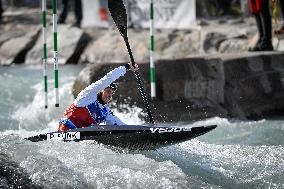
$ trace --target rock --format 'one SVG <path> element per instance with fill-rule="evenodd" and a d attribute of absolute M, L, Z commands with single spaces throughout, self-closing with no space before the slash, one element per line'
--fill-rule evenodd
<path fill-rule="evenodd" d="M 155 52 L 156 58 L 162 58 L 162 54 L 163 55 L 165 50 L 171 46 L 173 41 L 178 35 L 178 34 L 174 32 L 170 32 L 157 30 L 156 33 L 158 33 L 154 36 L 155 42 Z M 148 59 L 147 61 L 149 61 Z"/>
<path fill-rule="evenodd" d="M 220 43 L 218 50 L 219 53 L 239 53 L 243 52 L 248 51 L 248 47 L 250 46 L 248 40 L 232 39 L 227 39 Z"/>
<path fill-rule="evenodd" d="M 124 62 L 129 61 L 129 57 L 127 49 L 124 41 L 122 37 L 116 29 L 111 29 L 105 32 L 107 33 L 97 40 L 94 40 L 86 49 L 82 56 L 82 62 L 89 62 L 99 64 L 97 63 L 114 62 Z M 142 62 L 149 59 L 148 44 L 145 44 L 145 41 L 148 41 L 147 37 L 149 36 L 145 34 L 145 31 L 137 32 L 134 34 L 131 30 L 128 35 L 129 37 L 129 41 L 134 57 L 137 62 Z"/>
<path fill-rule="evenodd" d="M 156 115 L 165 115 L 164 121 L 170 121 L 193 120 L 215 116 L 226 117 L 228 112 L 219 104 L 224 104 L 224 89 L 225 81 L 223 77 L 223 71 L 221 59 L 206 59 L 198 57 L 199 58 L 193 58 L 179 59 L 174 61 L 170 60 L 164 60 L 160 62 L 157 62 L 156 70 L 157 74 L 157 89 L 158 99 L 154 103 L 156 107 Z M 171 107 L 175 107 L 175 111 L 172 111 Z"/>
<path fill-rule="evenodd" d="M 203 34 L 203 40 L 202 38 L 203 43 L 201 43 L 202 47 L 202 53 L 206 53 L 211 54 L 218 52 L 219 47 L 222 41 L 226 40 L 226 35 L 222 34 L 223 33 L 211 32 L 206 32 L 208 33 Z"/>
<path fill-rule="evenodd" d="M 218 103 L 223 103 L 224 101 L 223 91 L 224 85 L 224 79 L 220 77 L 223 73 L 222 74 L 222 69 L 214 69 L 214 67 L 222 66 L 219 59 L 215 59 L 214 63 L 203 58 L 189 58 L 185 59 L 180 59 L 173 61 L 169 60 L 165 60 L 157 62 L 156 66 L 157 78 L 159 81 L 159 86 L 163 89 L 160 98 L 164 100 L 164 101 L 168 101 L 184 99 L 188 100 L 202 98 Z"/>
<path fill-rule="evenodd" d="M 11 162 L 11 157 L 7 156 L 6 154 L 0 153 L 0 188 L 27 188 L 25 189 L 32 188 L 36 189 L 39 188 L 43 188 L 33 183 L 29 177 L 24 169 L 19 166 L 16 162 L 12 161 Z"/>
<path fill-rule="evenodd" d="M 7 41 L 12 38 L 16 38 L 20 37 L 24 35 L 24 31 L 22 30 L 14 30 L 12 31 L 1 31 L 0 40 L 0 48 L 1 46 L 1 45 Z"/>
<path fill-rule="evenodd" d="M 167 46 L 169 46 L 162 52 L 162 56 L 160 56 L 160 58 L 167 59 L 177 59 L 183 57 L 183 58 L 188 56 L 190 54 L 199 54 L 200 48 L 200 32 L 197 30 L 192 31 L 194 32 L 188 33 L 182 32 L 178 33 L 174 39 L 169 41 Z"/>
<path fill-rule="evenodd" d="M 82 30 L 76 27 L 72 27 L 69 25 L 58 25 L 58 63 L 60 64 L 73 63 L 77 63 L 80 57 L 80 56 L 87 44 L 90 39 L 88 35 Z M 37 44 L 28 52 L 25 62 L 27 64 L 38 64 L 42 62 L 43 47 L 42 49 L 43 42 L 42 41 L 43 37 L 41 33 L 39 40 L 35 43 Z M 53 32 L 51 28 L 52 27 L 48 27 L 47 38 L 47 51 L 48 63 L 53 63 Z"/>
<path fill-rule="evenodd" d="M 39 10 L 27 8 L 28 7 L 20 7 L 16 9 L 7 6 L 3 15 L 3 21 L 0 25 L 0 34 L 1 32 L 0 39 L 0 59 L 3 64 L 8 65 L 12 63 L 24 63 L 27 52 L 32 48 L 36 41 L 38 37 L 41 26 L 41 16 Z M 47 16 L 47 22 L 53 17 Z"/>
<path fill-rule="evenodd" d="M 38 37 L 39 33 L 39 28 L 37 28 L 33 31 L 27 31 L 27 33 L 23 35 L 21 35 L 19 33 L 10 34 L 11 38 L 5 42 L 4 42 L 0 48 L 0 64 L 3 65 L 8 65 L 14 63 L 24 63 L 27 52 L 31 49 Z M 14 37 L 18 35 L 19 35 L 21 36 L 16 37 Z M 5 35 L 8 36 L 10 35 Z"/>
<path fill-rule="evenodd" d="M 128 57 L 127 49 L 126 48 L 123 39 L 119 34 L 118 32 L 110 31 L 109 31 L 99 39 L 92 42 L 86 49 L 82 56 L 82 62 L 86 62 L 93 63 L 98 64 L 96 63 L 114 62 L 118 62 L 127 61 Z"/>
<path fill-rule="evenodd" d="M 229 113 L 233 117 L 260 118 L 267 114 L 279 112 L 280 113 L 284 108 L 284 104 L 283 100 L 284 96 L 284 90 L 282 81 L 283 75 L 283 65 L 284 53 L 259 52 L 250 55 L 246 54 L 237 58 L 226 58 L 223 60 L 225 77 L 226 78 L 225 93 L 225 106 Z"/>

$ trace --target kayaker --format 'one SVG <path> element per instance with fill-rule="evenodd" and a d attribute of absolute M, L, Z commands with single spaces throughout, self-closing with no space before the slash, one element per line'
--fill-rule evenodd
<path fill-rule="evenodd" d="M 117 87 L 115 82 L 119 77 L 124 76 L 128 69 L 134 72 L 139 69 L 136 63 L 133 67 L 131 63 L 129 63 L 114 69 L 108 73 L 102 78 L 94 83 L 91 84 L 79 93 L 77 97 L 71 105 L 65 110 L 64 114 L 64 118 L 60 119 L 59 122 L 58 131 L 64 131 L 72 129 L 98 125 L 104 122 L 107 125 L 125 125 L 119 118 L 114 115 L 108 106 L 108 104 L 112 99 L 112 97 Z"/>

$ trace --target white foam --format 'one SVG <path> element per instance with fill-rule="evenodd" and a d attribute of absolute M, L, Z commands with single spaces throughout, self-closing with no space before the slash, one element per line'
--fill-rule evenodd
<path fill-rule="evenodd" d="M 29 173 L 34 181 L 42 184 L 46 187 L 51 187 L 53 186 L 62 187 L 66 181 L 67 186 L 74 185 L 71 187 L 80 187 L 81 184 L 93 188 L 109 188 L 113 187 L 122 188 L 184 188 L 187 184 L 186 176 L 179 167 L 170 161 L 158 162 L 143 155 L 139 154 L 130 154 L 118 153 L 109 149 L 104 147 L 104 145 L 98 145 L 89 141 L 77 143 L 71 142 L 67 143 L 53 142 L 43 142 L 37 152 L 32 152 L 33 156 L 29 156 L 22 160 L 21 166 L 25 168 Z"/>
<path fill-rule="evenodd" d="M 34 97 L 32 101 L 26 105 L 20 105 L 12 115 L 11 118 L 19 122 L 19 129 L 35 130 L 49 128 L 54 128 L 57 126 L 50 126 L 51 122 L 54 123 L 56 122 L 53 120 L 57 120 L 63 115 L 64 109 L 73 101 L 73 97 L 70 93 L 74 79 L 74 77 L 65 77 L 62 81 L 62 85 L 59 89 L 60 98 L 61 100 L 59 109 L 53 105 L 56 103 L 54 98 L 55 90 L 53 89 L 49 91 L 48 95 L 50 100 L 49 103 L 49 108 L 47 109 L 44 108 L 43 99 L 43 86 L 39 83 L 31 87 L 36 91 Z"/>
<path fill-rule="evenodd" d="M 113 109 L 114 115 L 115 115 L 121 119 L 122 121 L 128 125 L 135 125 L 142 124 L 145 122 L 138 116 L 142 114 L 143 115 L 142 111 L 144 111 L 140 108 L 136 107 L 129 107 L 126 105 L 122 105 L 123 109 L 124 109 L 128 110 L 123 112 L 120 111 L 116 108 Z"/>

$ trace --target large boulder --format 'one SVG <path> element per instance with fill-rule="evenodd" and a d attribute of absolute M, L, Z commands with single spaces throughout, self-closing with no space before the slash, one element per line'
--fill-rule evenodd
<path fill-rule="evenodd" d="M 17 38 L 23 36 L 25 34 L 25 30 L 15 30 L 9 31 L 2 29 L 1 28 L 0 42 L 0 46 L 10 39 L 13 38 Z"/>
<path fill-rule="evenodd" d="M 9 65 L 12 63 L 24 63 L 27 52 L 32 48 L 38 38 L 41 24 L 41 19 L 40 12 L 37 10 L 24 7 L 19 8 L 15 9 L 7 7 L 6 8 L 3 15 L 2 22 L 0 25 L 0 34 L 1 32 L 0 39 L 0 64 Z M 47 20 L 49 21 L 51 17 L 47 16 Z"/>
<path fill-rule="evenodd" d="M 83 51 L 90 39 L 90 38 L 84 31 L 79 28 L 75 27 L 71 27 L 70 25 L 58 25 L 58 63 L 60 64 L 73 63 L 77 63 Z M 42 62 L 43 46 L 43 37 L 41 32 L 40 37 L 36 44 L 28 53 L 26 57 L 25 64 L 38 64 Z M 53 34 L 52 27 L 48 27 L 47 38 L 47 59 L 48 63 L 53 63 Z"/>
<path fill-rule="evenodd" d="M 192 31 L 175 31 L 171 33 L 168 34 L 167 39 L 168 40 L 163 40 L 167 42 L 168 43 L 161 44 L 160 47 L 156 45 L 156 48 L 161 55 L 157 58 L 170 59 L 177 59 L 186 57 L 190 54 L 199 54 L 200 50 L 200 31 L 198 30 L 194 30 Z M 156 37 L 157 43 L 155 44 L 159 44 L 159 37 Z M 163 51 L 159 51 L 159 49 L 163 49 Z"/>
<path fill-rule="evenodd" d="M 13 63 L 24 63 L 26 54 L 33 46 L 38 37 L 39 33 L 39 27 L 32 27 L 33 30 L 29 29 L 26 28 L 25 33 L 21 32 L 7 32 L 7 34 L 4 34 L 2 38 L 2 44 L 0 47 L 0 65 L 9 65 Z"/>
<path fill-rule="evenodd" d="M 259 52 L 261 53 L 248 54 L 240 54 L 239 57 L 227 56 L 223 58 L 224 71 L 226 80 L 225 90 L 225 106 L 229 113 L 232 117 L 249 118 L 259 118 L 268 114 L 282 114 L 284 107 L 284 85 L 283 80 L 284 74 L 283 70 L 284 54 L 279 52 Z"/>
<path fill-rule="evenodd" d="M 0 188 L 31 188 L 38 189 L 42 188 L 41 186 L 34 184 L 27 174 L 27 173 L 24 169 L 20 167 L 18 163 L 11 160 L 11 157 L 1 152 L 0 155 Z"/>
<path fill-rule="evenodd" d="M 246 52 L 250 46 L 254 46 L 249 44 L 249 40 L 246 39 L 242 40 L 238 38 L 236 39 L 227 39 L 222 42 L 219 46 L 218 51 L 221 53 L 237 53 Z"/>
<path fill-rule="evenodd" d="M 89 62 L 99 64 L 97 63 L 116 62 L 125 62 L 129 60 L 128 52 L 126 48 L 125 43 L 122 37 L 119 33 L 116 28 L 112 28 L 114 29 L 107 30 L 103 36 L 98 39 L 93 41 L 86 49 L 82 55 L 81 62 Z M 144 41 L 148 41 L 146 32 L 142 30 L 141 32 L 137 32 L 133 33 L 131 30 L 129 33 L 129 42 L 131 46 L 132 50 L 137 62 L 142 62 L 148 59 L 149 57 L 148 44 Z"/>

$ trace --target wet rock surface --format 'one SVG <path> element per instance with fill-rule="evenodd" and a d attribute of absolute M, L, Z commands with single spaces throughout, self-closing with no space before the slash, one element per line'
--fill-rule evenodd
<path fill-rule="evenodd" d="M 26 35 L 22 35 L 17 37 L 12 37 L 10 38 L 6 41 L 4 43 L 0 48 L 0 64 L 3 65 L 9 65 L 13 63 L 18 63 L 16 64 L 22 63 L 25 61 L 26 55 L 28 51 L 32 48 L 39 35 L 39 28 L 35 28 L 35 30 Z"/>
<path fill-rule="evenodd" d="M 0 153 L 0 188 L 6 189 L 15 188 L 31 189 L 31 188 L 35 189 L 39 189 L 42 188 L 42 187 L 33 183 L 29 177 L 24 169 L 19 166 L 16 162 L 10 160 L 12 159 L 7 155 L 2 153 Z"/>
<path fill-rule="evenodd" d="M 77 63 L 81 55 L 81 54 L 88 43 L 90 39 L 90 37 L 82 30 L 78 28 L 69 26 L 70 25 L 59 25 L 57 29 L 61 32 L 58 32 L 58 63 L 61 64 L 74 63 L 72 64 Z M 43 37 L 41 32 L 41 34 L 39 40 L 37 40 L 36 44 L 27 54 L 27 56 L 24 63 L 29 64 L 42 63 L 41 58 L 42 60 L 42 45 L 43 47 L 42 41 Z M 48 30 L 47 35 L 47 51 L 48 63 L 53 63 L 53 47 L 54 49 L 53 35 L 52 30 Z"/>

